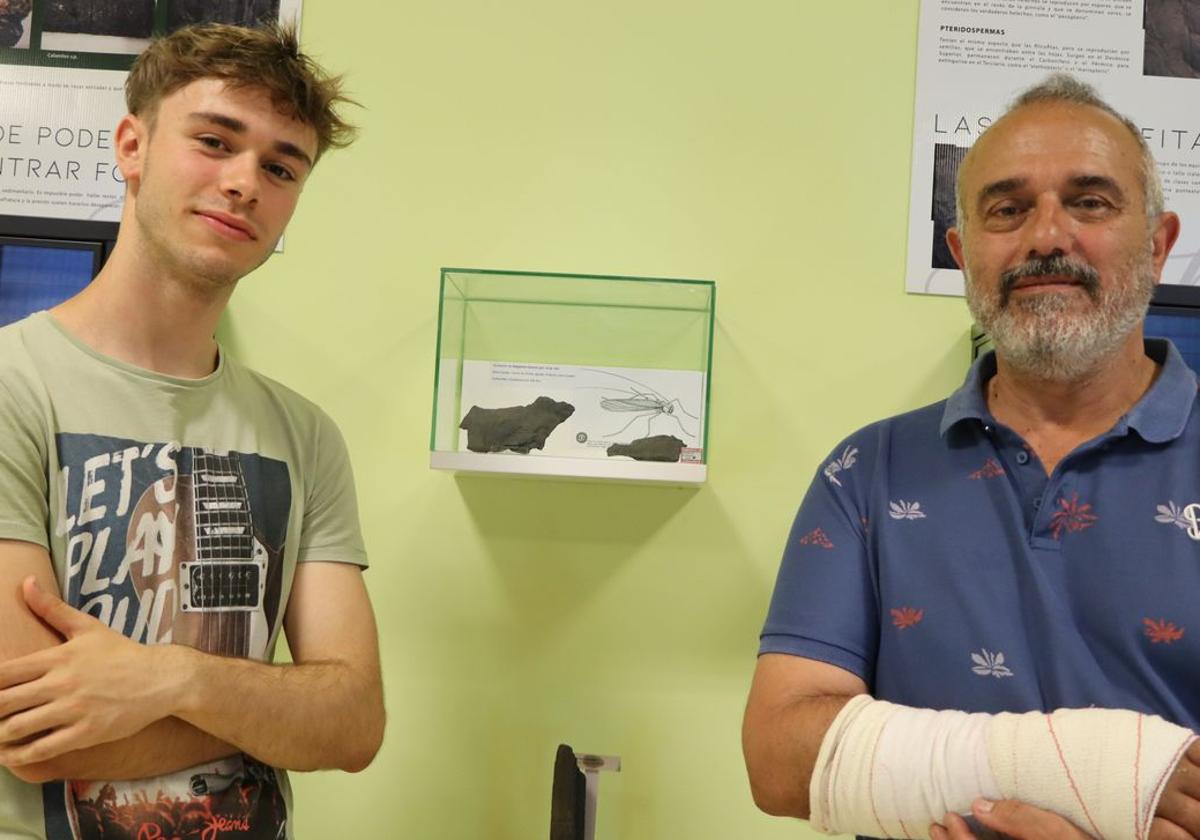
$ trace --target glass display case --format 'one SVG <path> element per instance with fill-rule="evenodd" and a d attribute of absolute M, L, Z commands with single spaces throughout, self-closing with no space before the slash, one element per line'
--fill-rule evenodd
<path fill-rule="evenodd" d="M 707 478 L 707 440 L 716 285 L 712 281 L 558 274 L 448 268 L 442 270 L 430 464 L 435 468 L 479 472 L 687 484 L 700 484 Z"/>

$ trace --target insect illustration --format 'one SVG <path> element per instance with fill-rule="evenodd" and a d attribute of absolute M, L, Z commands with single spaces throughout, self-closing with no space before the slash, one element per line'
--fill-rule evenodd
<path fill-rule="evenodd" d="M 647 419 L 647 437 L 651 436 L 651 425 L 656 418 L 665 416 L 674 420 L 682 432 L 690 438 L 695 439 L 695 434 L 686 427 L 675 411 L 692 419 L 699 420 L 697 416 L 687 411 L 678 397 L 669 398 L 652 388 L 629 377 L 609 371 L 587 368 L 582 370 L 618 378 L 630 383 L 634 387 L 596 386 L 604 390 L 619 392 L 620 396 L 601 396 L 599 405 L 606 411 L 621 413 L 634 413 L 633 417 L 617 431 L 602 436 L 610 438 L 621 434 L 640 419 Z"/>

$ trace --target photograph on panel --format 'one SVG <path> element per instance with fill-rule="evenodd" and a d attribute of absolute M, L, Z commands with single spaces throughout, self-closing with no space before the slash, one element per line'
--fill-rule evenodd
<path fill-rule="evenodd" d="M 280 0 L 167 0 L 166 29 L 169 32 L 185 26 L 204 23 L 219 23 L 246 26 L 254 26 L 262 23 L 280 20 Z"/>
<path fill-rule="evenodd" d="M 33 0 L 0 0 L 0 48 L 28 49 L 30 44 L 30 37 Z"/>
<path fill-rule="evenodd" d="M 1200 0 L 1145 0 L 1144 17 L 1145 44 L 1143 66 L 1143 75 L 1150 76 L 1185 78 L 1200 78 Z"/>
<path fill-rule="evenodd" d="M 956 186 L 958 169 L 967 153 L 969 148 L 951 144 L 937 143 L 934 148 L 934 170 L 932 212 L 931 216 L 934 223 L 932 244 L 931 267 L 941 269 L 958 269 L 946 242 L 946 232 L 956 224 Z"/>
<path fill-rule="evenodd" d="M 38 0 L 36 4 L 40 12 L 41 38 L 40 48 L 44 51 L 57 51 L 127 55 L 136 55 L 148 46 L 153 31 L 155 6 L 154 0 Z"/>

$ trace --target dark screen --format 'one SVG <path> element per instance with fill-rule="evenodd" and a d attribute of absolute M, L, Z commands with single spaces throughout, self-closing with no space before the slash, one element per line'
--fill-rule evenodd
<path fill-rule="evenodd" d="M 0 240 L 0 325 L 18 320 L 34 312 L 51 307 L 80 291 L 92 278 L 97 266 L 98 245 L 92 243 L 62 244 L 36 244 Z"/>
<path fill-rule="evenodd" d="M 1146 318 L 1144 334 L 1148 337 L 1160 337 L 1170 339 L 1193 370 L 1200 371 L 1200 310 L 1176 309 L 1152 306 Z"/>

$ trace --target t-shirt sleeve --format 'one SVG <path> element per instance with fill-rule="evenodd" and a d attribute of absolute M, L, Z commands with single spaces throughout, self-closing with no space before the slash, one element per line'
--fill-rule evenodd
<path fill-rule="evenodd" d="M 22 396 L 25 390 L 11 369 L 0 365 L 0 539 L 28 541 L 48 548 L 49 498 L 47 482 L 47 443 L 32 409 L 29 395 Z"/>
<path fill-rule="evenodd" d="M 866 512 L 855 497 L 846 474 L 831 470 L 828 464 L 837 464 L 855 448 L 848 444 L 841 447 L 815 476 L 794 520 L 781 563 L 766 622 L 762 631 L 759 653 L 784 653 L 826 662 L 852 672 L 871 685 L 878 643 L 879 626 L 877 593 L 867 542 Z"/>
<path fill-rule="evenodd" d="M 298 562 L 344 562 L 366 567 L 368 563 L 359 518 L 354 480 L 347 447 L 339 430 L 328 416 L 320 411 L 311 461 L 305 474 L 305 501 L 298 557 Z"/>

